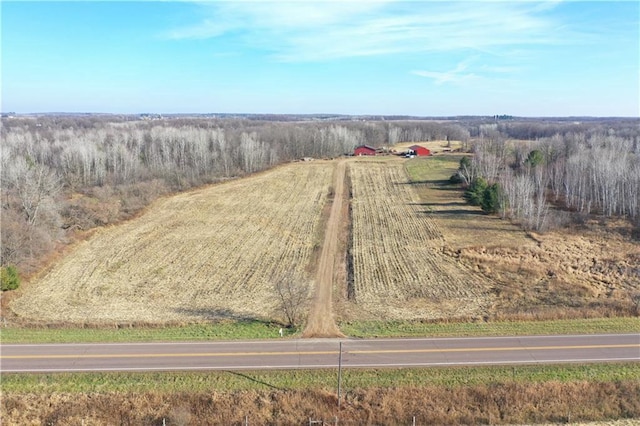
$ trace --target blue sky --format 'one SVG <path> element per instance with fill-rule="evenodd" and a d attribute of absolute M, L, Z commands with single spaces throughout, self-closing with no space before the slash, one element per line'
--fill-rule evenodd
<path fill-rule="evenodd" d="M 19 112 L 206 113 L 307 113 L 386 114 L 432 116 L 508 114 L 522 116 L 640 116 L 640 3 L 636 1 L 609 2 L 547 1 L 440 2 L 428 1 L 363 1 L 312 1 L 233 1 L 60 2 L 2 1 L 0 8 L 2 24 L 1 65 L 2 110 Z"/>

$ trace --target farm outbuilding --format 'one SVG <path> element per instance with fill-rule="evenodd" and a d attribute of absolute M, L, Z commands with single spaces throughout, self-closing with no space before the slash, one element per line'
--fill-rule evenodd
<path fill-rule="evenodd" d="M 414 145 L 408 148 L 408 150 L 414 154 L 412 155 L 421 156 L 428 156 L 432 155 L 430 150 L 427 148 L 423 147 L 419 145 Z"/>
<path fill-rule="evenodd" d="M 354 150 L 354 156 L 355 156 L 372 155 L 370 156 L 376 155 L 376 148 L 366 145 L 359 145 L 361 146 L 357 146 Z"/>

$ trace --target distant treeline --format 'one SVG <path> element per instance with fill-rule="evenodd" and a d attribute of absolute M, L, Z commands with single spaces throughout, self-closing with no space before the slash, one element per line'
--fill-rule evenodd
<path fill-rule="evenodd" d="M 460 140 L 467 149 L 471 140 L 482 141 L 475 146 L 497 147 L 509 138 L 522 139 L 559 138 L 561 145 L 566 140 L 584 140 L 583 145 L 578 144 L 575 153 L 587 146 L 591 150 L 579 155 L 598 155 L 616 145 L 614 153 L 626 152 L 625 166 L 638 159 L 639 121 L 621 119 L 580 123 L 560 121 L 496 121 L 492 119 L 367 121 L 318 119 L 282 121 L 239 118 L 168 118 L 132 121 L 130 116 L 71 115 L 2 118 L 1 182 L 2 186 L 1 265 L 15 265 L 25 275 L 38 269 L 57 243 L 65 243 L 71 232 L 116 222 L 131 216 L 161 195 L 264 170 L 277 164 L 305 157 L 329 158 L 351 153 L 354 147 L 361 144 L 390 147 L 401 142 L 440 140 Z M 563 193 L 569 203 L 581 203 L 582 191 Z M 606 211 L 615 214 L 630 214 L 626 203 L 617 203 L 615 207 Z M 631 174 L 615 185 L 633 184 L 636 175 Z M 499 170 L 504 169 L 508 157 L 503 154 Z M 636 170 L 616 163 L 617 170 Z M 612 200 L 607 192 L 599 202 Z M 601 205 L 590 202 L 591 211 Z M 586 156 L 581 164 L 591 161 Z"/>

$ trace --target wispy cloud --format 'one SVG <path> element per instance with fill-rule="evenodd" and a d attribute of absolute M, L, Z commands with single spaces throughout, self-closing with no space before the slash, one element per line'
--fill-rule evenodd
<path fill-rule="evenodd" d="M 169 31 L 167 37 L 173 39 L 202 39 L 219 37 L 225 35 L 238 35 L 249 47 L 262 49 L 279 61 L 320 61 L 352 57 L 389 54 L 470 50 L 485 52 L 499 52 L 503 49 L 529 45 L 542 45 L 564 43 L 582 35 L 572 33 L 549 12 L 559 2 L 400 2 L 378 1 L 314 2 L 293 1 L 289 2 L 264 1 L 260 2 L 201 2 L 203 17 L 202 21 Z"/>
<path fill-rule="evenodd" d="M 409 73 L 418 76 L 433 79 L 436 85 L 441 85 L 446 84 L 463 85 L 471 83 L 487 82 L 498 80 L 505 81 L 505 77 L 511 74 L 518 72 L 521 68 L 510 66 L 498 66 L 483 64 L 477 65 L 480 56 L 475 56 L 458 63 L 455 68 L 445 71 L 423 70 L 414 70 Z"/>
<path fill-rule="evenodd" d="M 479 79 L 477 75 L 471 72 L 464 72 L 469 67 L 465 64 L 461 63 L 451 70 L 442 72 L 436 71 L 426 71 L 420 70 L 412 71 L 411 73 L 418 76 L 434 79 L 436 84 L 441 85 L 447 83 L 452 83 L 457 84 L 464 83 Z"/>
<path fill-rule="evenodd" d="M 269 1 L 241 2 L 224 1 L 194 2 L 202 7 L 202 11 L 205 16 L 200 22 L 188 26 L 175 29 L 168 33 L 168 37 L 174 39 L 197 38 L 211 38 L 232 32 L 242 32 L 255 36 L 269 36 L 269 42 L 274 43 L 274 47 L 282 43 L 286 43 L 288 37 L 305 34 L 319 34 L 325 29 L 346 24 L 355 17 L 365 15 L 384 6 L 384 2 L 380 1 L 366 2 L 362 1 L 352 2 L 308 2 L 299 0 L 289 2 Z"/>

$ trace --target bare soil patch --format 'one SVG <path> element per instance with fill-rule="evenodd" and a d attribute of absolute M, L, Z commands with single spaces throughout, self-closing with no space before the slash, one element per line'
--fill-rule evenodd
<path fill-rule="evenodd" d="M 343 205 L 346 201 L 344 180 L 346 171 L 346 164 L 344 160 L 337 163 L 334 178 L 334 196 L 329 217 L 325 227 L 324 241 L 318 263 L 315 284 L 315 296 L 303 337 L 343 337 L 336 324 L 332 308 L 332 291 L 334 283 L 334 278 L 337 278 L 340 253 L 339 246 L 339 238 L 341 226 L 344 226 Z"/>

